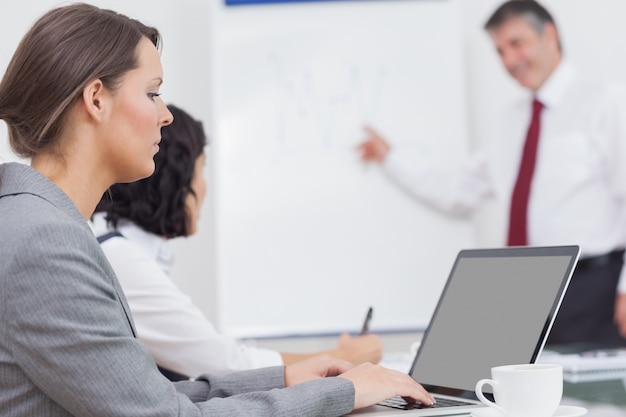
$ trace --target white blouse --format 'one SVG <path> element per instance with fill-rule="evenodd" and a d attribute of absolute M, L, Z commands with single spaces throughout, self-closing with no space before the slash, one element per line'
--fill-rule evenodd
<path fill-rule="evenodd" d="M 167 240 L 147 232 L 130 222 L 126 221 L 119 225 L 118 230 L 123 236 L 112 238 L 102 243 L 102 248 L 116 273 L 128 301 L 139 337 L 160 366 L 173 371 L 194 377 L 204 373 L 221 375 L 241 370 L 284 364 L 279 352 L 246 346 L 235 339 L 219 334 L 213 325 L 193 303 L 190 298 L 177 287 L 168 274 L 174 259 L 173 253 Z M 96 213 L 91 224 L 96 237 L 113 230 L 107 227 L 103 213 Z"/>

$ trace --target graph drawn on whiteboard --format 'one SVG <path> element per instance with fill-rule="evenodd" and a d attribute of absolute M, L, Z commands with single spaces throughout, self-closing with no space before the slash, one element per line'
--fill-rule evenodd
<path fill-rule="evenodd" d="M 277 55 L 273 54 L 268 57 L 274 68 L 277 98 L 277 142 L 283 150 L 328 148 L 347 146 L 345 139 L 351 137 L 345 134 L 343 126 L 358 126 L 364 121 L 374 120 L 381 101 L 387 72 L 384 66 L 378 65 L 373 72 L 367 74 L 356 64 L 346 66 L 343 70 L 338 72 L 336 77 L 340 81 L 335 89 L 324 93 L 321 87 L 324 81 L 317 79 L 313 69 L 305 67 L 288 72 L 284 63 Z"/>
<path fill-rule="evenodd" d="M 457 1 L 385 1 L 313 3 L 262 7 L 213 8 L 213 27 L 216 33 L 212 59 L 212 110 L 215 232 L 218 328 L 238 338 L 348 331 L 358 325 L 367 306 L 376 306 L 376 329 L 419 328 L 427 324 L 453 256 L 473 241 L 471 224 L 451 220 L 419 204 L 391 182 L 377 166 L 360 162 L 356 148 L 365 138 L 363 127 L 368 124 L 393 141 L 394 148 L 418 152 L 424 144 L 453 152 L 464 148 L 466 127 L 463 64 Z M 380 291 L 381 286 L 401 288 L 411 301 L 402 303 Z M 338 295 L 339 302 L 329 302 L 329 296 Z"/>

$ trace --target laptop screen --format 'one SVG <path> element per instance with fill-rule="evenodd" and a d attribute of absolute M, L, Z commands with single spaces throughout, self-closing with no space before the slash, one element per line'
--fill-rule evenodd
<path fill-rule="evenodd" d="M 579 252 L 578 246 L 561 247 L 485 249 L 460 251 L 424 336 L 410 373 L 412 377 L 432 392 L 459 395 L 473 397 L 475 383 L 482 378 L 490 378 L 490 368 L 499 365 L 534 362 L 542 349 L 549 329 L 568 283 Z"/>

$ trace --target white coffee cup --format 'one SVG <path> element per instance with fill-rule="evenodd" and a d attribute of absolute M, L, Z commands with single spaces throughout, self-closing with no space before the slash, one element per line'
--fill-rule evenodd
<path fill-rule="evenodd" d="M 563 386 L 563 373 L 561 365 L 545 364 L 526 364 L 499 366 L 491 368 L 492 379 L 482 379 L 478 381 L 475 388 L 476 394 L 481 402 L 500 411 L 504 417 L 552 417 L 556 411 L 561 401 Z M 483 392 L 483 385 L 492 385 L 495 403 L 486 398 Z"/>

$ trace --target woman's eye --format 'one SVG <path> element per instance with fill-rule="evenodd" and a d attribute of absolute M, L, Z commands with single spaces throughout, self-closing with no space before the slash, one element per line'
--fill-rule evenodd
<path fill-rule="evenodd" d="M 154 101 L 155 98 L 160 96 L 162 94 L 158 93 L 150 92 L 152 93 L 148 93 L 148 95 L 150 98 L 150 99 Z"/>

